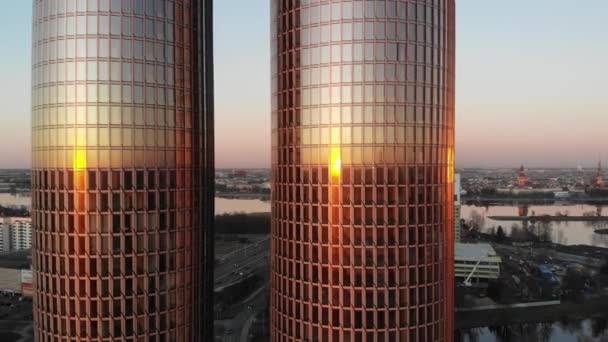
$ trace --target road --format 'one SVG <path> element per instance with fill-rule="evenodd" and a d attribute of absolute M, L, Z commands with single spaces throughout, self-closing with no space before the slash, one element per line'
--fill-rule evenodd
<path fill-rule="evenodd" d="M 244 276 L 249 274 L 259 266 L 268 263 L 269 251 L 269 239 L 263 239 L 243 249 L 233 252 L 226 256 L 221 258 L 221 260 L 215 271 L 215 290 L 218 291 L 229 285 L 239 281 Z M 244 273 L 241 277 L 240 273 Z"/>
<path fill-rule="evenodd" d="M 222 341 L 229 342 L 247 342 L 250 328 L 253 321 L 256 315 L 264 310 L 268 304 L 268 282 L 266 284 L 253 293 L 250 297 L 246 299 L 242 302 L 243 310 L 231 320 L 224 321 L 225 333 Z M 247 308 L 251 305 L 251 309 Z"/>
<path fill-rule="evenodd" d="M 268 236 L 263 237 L 255 240 L 247 246 L 221 256 L 215 270 L 215 291 L 218 292 L 231 285 L 237 283 L 261 267 L 268 267 L 270 246 L 270 240 Z M 247 341 L 250 329 L 256 315 L 264 310 L 268 304 L 269 299 L 268 294 L 268 279 L 247 298 L 236 304 L 230 307 L 237 308 L 239 314 L 228 320 L 216 321 L 216 324 L 222 325 L 224 334 L 217 337 L 224 341 Z M 239 273 L 243 273 L 242 277 Z"/>

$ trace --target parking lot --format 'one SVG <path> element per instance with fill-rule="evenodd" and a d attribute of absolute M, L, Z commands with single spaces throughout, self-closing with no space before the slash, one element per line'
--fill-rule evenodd
<path fill-rule="evenodd" d="M 578 263 L 556 259 L 541 249 L 517 248 L 501 245 L 495 245 L 495 249 L 502 259 L 500 282 L 502 286 L 498 295 L 499 302 L 508 304 L 516 302 L 525 302 L 561 299 L 575 291 L 581 294 L 592 294 L 601 290 L 598 278 L 598 270 L 592 267 Z M 493 289 L 489 287 L 489 295 Z"/>

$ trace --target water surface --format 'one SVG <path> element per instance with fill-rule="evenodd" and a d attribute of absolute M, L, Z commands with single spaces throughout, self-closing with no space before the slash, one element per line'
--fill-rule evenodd
<path fill-rule="evenodd" d="M 522 227 L 522 221 L 497 221 L 487 218 L 490 216 L 501 216 L 554 215 L 558 214 L 574 216 L 582 216 L 585 214 L 593 214 L 608 215 L 608 209 L 606 210 L 601 206 L 588 205 L 582 204 L 569 204 L 565 205 L 531 205 L 521 206 L 507 205 L 485 206 L 466 205 L 462 206 L 462 210 L 461 217 L 467 222 L 471 217 L 474 211 L 485 218 L 485 229 L 501 226 L 509 234 L 514 223 Z M 596 246 L 601 247 L 608 247 L 608 235 L 603 235 L 595 233 L 595 229 L 602 228 L 606 228 L 606 222 L 553 222 L 552 240 L 554 242 L 566 245 L 575 245 L 579 244 Z"/>

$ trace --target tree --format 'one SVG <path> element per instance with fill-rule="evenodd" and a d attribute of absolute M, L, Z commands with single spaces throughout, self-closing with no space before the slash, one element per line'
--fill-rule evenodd
<path fill-rule="evenodd" d="M 567 238 L 566 238 L 564 233 L 561 229 L 557 231 L 557 237 L 556 242 L 557 244 L 561 244 L 563 245 L 567 244 Z"/>
<path fill-rule="evenodd" d="M 538 236 L 540 240 L 544 242 L 548 242 L 552 240 L 553 227 L 552 222 L 548 221 L 543 221 L 539 223 L 539 228 L 537 236 Z"/>
<path fill-rule="evenodd" d="M 487 234 L 493 237 L 494 239 L 496 235 L 496 231 L 495 227 L 491 227 L 487 229 Z"/>
<path fill-rule="evenodd" d="M 512 240 L 521 242 L 526 241 L 528 240 L 529 234 L 527 230 L 527 229 L 520 227 L 518 224 L 514 223 L 511 228 L 510 236 Z"/>
<path fill-rule="evenodd" d="M 608 261 L 606 261 L 603 266 L 602 266 L 600 270 L 600 274 L 604 275 L 608 275 Z"/>
<path fill-rule="evenodd" d="M 487 296 L 496 302 L 501 302 L 505 289 L 504 283 L 500 281 L 490 281 L 487 288 L 486 293 L 487 291 Z"/>
<path fill-rule="evenodd" d="M 478 232 L 482 230 L 484 228 L 485 224 L 485 220 L 484 216 L 480 215 L 475 209 L 471 213 L 469 221 L 470 230 Z"/>
<path fill-rule="evenodd" d="M 600 317 L 592 318 L 591 325 L 593 336 L 595 338 L 601 338 L 604 334 L 608 328 L 608 321 L 606 318 Z"/>
<path fill-rule="evenodd" d="M 499 244 L 500 243 L 504 242 L 506 235 L 502 227 L 502 226 L 499 225 L 496 232 L 496 240 Z"/>
<path fill-rule="evenodd" d="M 563 279 L 563 287 L 564 291 L 568 294 L 570 298 L 575 299 L 580 298 L 584 290 L 585 284 L 585 278 L 582 272 L 578 270 L 573 269 L 569 269 Z"/>

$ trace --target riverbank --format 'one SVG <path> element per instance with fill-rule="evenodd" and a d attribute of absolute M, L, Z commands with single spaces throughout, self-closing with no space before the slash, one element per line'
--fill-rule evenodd
<path fill-rule="evenodd" d="M 538 304 L 529 303 L 526 305 L 502 305 L 473 308 L 457 308 L 455 313 L 456 317 L 456 329 L 466 329 L 490 326 L 500 326 L 523 323 L 537 323 L 561 320 L 580 320 L 597 317 L 608 317 L 608 292 L 600 295 L 587 296 L 581 303 L 561 302 L 549 302 Z"/>
<path fill-rule="evenodd" d="M 219 198 L 230 199 L 255 200 L 268 201 L 270 201 L 271 196 L 269 193 L 265 194 L 261 193 L 217 193 L 216 192 L 215 197 Z"/>
<path fill-rule="evenodd" d="M 570 204 L 604 205 L 608 205 L 608 197 L 590 197 L 586 196 L 582 197 L 557 198 L 553 197 L 549 198 L 527 197 L 481 196 L 462 196 L 462 202 L 471 205 L 478 205 L 482 206 L 491 205 L 539 205 Z"/>
<path fill-rule="evenodd" d="M 608 221 L 608 216 L 578 216 L 556 215 L 550 215 L 528 216 L 488 216 L 488 218 L 497 221 L 528 221 L 533 222 L 537 221 L 544 222 L 599 222 Z"/>
<path fill-rule="evenodd" d="M 601 221 L 575 221 L 566 217 L 578 217 L 585 216 L 585 220 L 589 217 L 599 216 L 608 218 L 608 212 L 604 212 L 604 208 L 608 208 L 608 206 L 579 204 L 534 204 L 509 205 L 504 204 L 489 204 L 485 206 L 473 205 L 461 205 L 461 216 L 467 225 L 476 224 L 481 232 L 491 232 L 493 227 L 495 232 L 500 225 L 506 236 L 510 237 L 514 226 L 521 231 L 524 227 L 526 222 L 522 217 L 532 217 L 536 220 L 545 216 L 560 216 L 556 221 L 543 227 L 545 234 L 544 239 L 550 238 L 553 242 L 565 245 L 589 245 L 601 247 L 608 247 L 608 236 L 594 233 L 594 229 L 607 228 L 608 220 L 594 219 L 588 219 Z M 521 233 L 512 236 L 518 240 L 523 238 Z M 513 220 L 494 220 L 495 216 Z M 540 234 L 540 228 L 536 227 L 532 231 Z"/>

